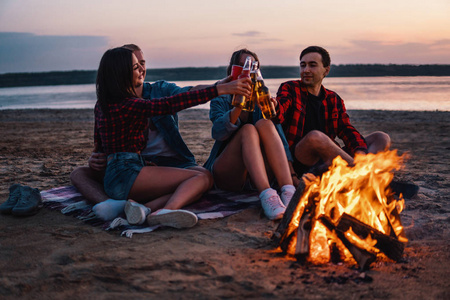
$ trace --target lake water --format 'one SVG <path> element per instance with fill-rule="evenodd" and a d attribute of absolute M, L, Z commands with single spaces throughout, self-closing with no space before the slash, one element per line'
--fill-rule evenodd
<path fill-rule="evenodd" d="M 324 86 L 335 91 L 344 99 L 347 109 L 357 109 L 368 110 L 372 109 L 383 110 L 434 111 L 450 111 L 450 77 L 355 77 L 335 78 L 324 79 Z M 85 85 L 74 85 L 4 88 L 0 88 L 0 110 L 5 109 L 48 108 L 57 109 L 90 108 L 94 107 L 96 99 L 94 83 Z M 265 82 L 274 96 L 281 83 L 293 79 L 285 78 L 283 79 L 266 79 Z M 181 86 L 208 84 L 212 81 L 180 81 L 175 83 Z M 209 109 L 209 103 L 196 107 Z"/>

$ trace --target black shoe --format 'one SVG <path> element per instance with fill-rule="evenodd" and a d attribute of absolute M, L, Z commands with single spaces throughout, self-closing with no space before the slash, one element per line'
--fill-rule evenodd
<path fill-rule="evenodd" d="M 21 190 L 22 186 L 19 184 L 14 184 L 9 187 L 10 194 L 9 197 L 6 202 L 2 203 L 0 206 L 0 213 L 5 214 L 11 214 L 14 207 L 15 207 L 19 200 L 21 196 Z"/>
<path fill-rule="evenodd" d="M 411 183 L 405 182 L 391 181 L 390 186 L 395 195 L 399 196 L 401 193 L 405 199 L 410 199 L 417 195 L 419 188 L 420 187 L 416 185 Z"/>
<path fill-rule="evenodd" d="M 28 216 L 36 214 L 42 206 L 42 201 L 40 193 L 37 188 L 33 188 L 26 186 L 21 186 L 21 196 L 16 205 L 12 210 L 12 214 L 15 216 Z"/>

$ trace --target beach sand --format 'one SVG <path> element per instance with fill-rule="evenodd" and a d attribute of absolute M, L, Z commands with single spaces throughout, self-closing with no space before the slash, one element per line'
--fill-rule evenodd
<path fill-rule="evenodd" d="M 392 147 L 401 153 L 409 152 L 410 156 L 404 169 L 395 174 L 396 179 L 413 182 L 421 187 L 415 199 L 406 200 L 406 209 L 401 215 L 409 240 L 401 262 L 381 261 L 375 263 L 369 271 L 361 272 L 345 264 L 319 266 L 303 265 L 275 253 L 270 237 L 279 223 L 265 219 L 259 208 L 248 209 L 241 213 L 226 218 L 200 221 L 198 225 L 188 230 L 160 229 L 151 233 L 133 235 L 132 239 L 121 237 L 119 231 L 108 232 L 84 223 L 78 219 L 44 208 L 37 215 L 24 218 L 0 215 L 0 299 L 105 299 L 142 298 L 181 299 L 249 298 L 310 299 L 450 299 L 450 226 L 450 112 L 411 112 L 349 111 L 352 122 L 363 135 L 378 129 L 387 132 L 392 138 Z M 74 168 L 85 164 L 93 147 L 93 110 L 0 110 L 0 203 L 8 198 L 10 184 L 19 183 L 45 190 L 70 184 L 69 175 Z M 211 124 L 206 110 L 188 110 L 180 114 L 181 132 L 200 164 L 205 162 L 213 143 L 210 137 Z"/>

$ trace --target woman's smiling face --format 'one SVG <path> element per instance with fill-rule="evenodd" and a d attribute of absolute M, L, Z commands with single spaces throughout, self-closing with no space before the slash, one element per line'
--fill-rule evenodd
<path fill-rule="evenodd" d="M 145 67 L 143 67 L 134 53 L 132 55 L 133 76 L 133 84 L 134 88 L 141 86 L 144 82 L 145 72 Z"/>

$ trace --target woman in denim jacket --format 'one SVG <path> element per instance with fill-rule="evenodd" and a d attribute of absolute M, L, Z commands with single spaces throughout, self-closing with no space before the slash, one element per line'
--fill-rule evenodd
<path fill-rule="evenodd" d="M 287 206 L 295 191 L 287 159 L 292 160 L 283 132 L 279 125 L 275 126 L 272 121 L 263 119 L 261 111 L 255 104 L 255 111 L 251 113 L 244 111 L 239 107 L 231 106 L 232 95 L 224 95 L 213 99 L 210 104 L 210 119 L 213 123 L 212 136 L 216 141 L 208 159 L 204 166 L 212 172 L 216 187 L 223 190 L 238 191 L 250 189 L 256 189 L 259 193 L 259 197 L 266 216 L 271 220 L 280 219 L 283 215 Z M 259 62 L 257 55 L 246 49 L 242 49 L 233 53 L 227 71 L 227 75 L 231 75 L 231 65 L 244 65 L 246 57 L 250 56 L 255 60 Z M 276 190 L 269 185 L 273 176 L 281 188 L 281 199 Z"/>

